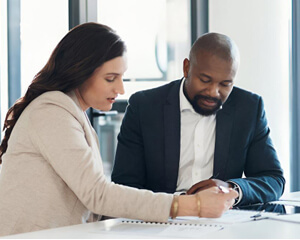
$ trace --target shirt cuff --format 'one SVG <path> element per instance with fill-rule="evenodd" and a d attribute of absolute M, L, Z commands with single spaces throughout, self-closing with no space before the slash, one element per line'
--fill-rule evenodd
<path fill-rule="evenodd" d="M 226 181 L 229 183 L 233 184 L 234 187 L 232 188 L 235 190 L 239 193 L 239 196 L 235 199 L 235 203 L 232 205 L 235 206 L 240 203 L 241 200 L 243 196 L 243 193 L 240 186 L 236 183 L 232 181 Z"/>
<path fill-rule="evenodd" d="M 173 196 L 174 195 L 179 195 L 177 196 L 181 195 L 185 195 L 186 193 L 186 191 L 180 191 L 178 192 L 174 192 Z"/>

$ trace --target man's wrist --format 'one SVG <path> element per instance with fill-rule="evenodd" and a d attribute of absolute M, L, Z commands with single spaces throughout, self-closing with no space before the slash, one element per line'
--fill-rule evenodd
<path fill-rule="evenodd" d="M 243 195 L 241 188 L 238 184 L 232 181 L 227 181 L 228 184 L 232 185 L 232 189 L 238 192 L 238 196 L 235 200 L 235 203 L 232 205 L 235 206 L 240 203 L 241 199 L 242 199 Z"/>

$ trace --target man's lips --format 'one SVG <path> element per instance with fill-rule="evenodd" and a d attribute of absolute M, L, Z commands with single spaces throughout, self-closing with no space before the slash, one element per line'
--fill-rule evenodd
<path fill-rule="evenodd" d="M 206 99 L 202 99 L 202 103 L 206 106 L 213 107 L 217 105 L 217 102 L 213 100 Z"/>

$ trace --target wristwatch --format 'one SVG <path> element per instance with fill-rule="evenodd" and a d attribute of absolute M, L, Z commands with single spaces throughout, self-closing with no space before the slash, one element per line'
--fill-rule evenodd
<path fill-rule="evenodd" d="M 233 185 L 233 188 L 232 189 L 236 191 L 237 191 L 238 195 L 238 196 L 239 197 L 235 198 L 235 202 L 234 202 L 233 206 L 237 205 L 240 201 L 241 198 L 240 193 L 241 195 L 240 191 L 240 187 L 235 183 L 230 181 L 229 183 Z"/>

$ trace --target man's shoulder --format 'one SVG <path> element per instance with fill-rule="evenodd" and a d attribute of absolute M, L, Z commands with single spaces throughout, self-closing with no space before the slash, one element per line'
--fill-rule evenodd
<path fill-rule="evenodd" d="M 171 90 L 176 90 L 174 91 L 179 93 L 179 89 L 181 80 L 176 80 L 158 87 L 145 90 L 139 91 L 133 94 L 130 98 L 132 100 L 137 100 L 141 101 L 146 100 L 156 100 L 162 102 L 162 100 L 166 99 L 168 96 Z"/>
<path fill-rule="evenodd" d="M 262 97 L 257 94 L 252 92 L 235 86 L 232 91 L 228 100 L 235 103 L 242 103 L 257 102 L 261 99 L 261 98 Z"/>

